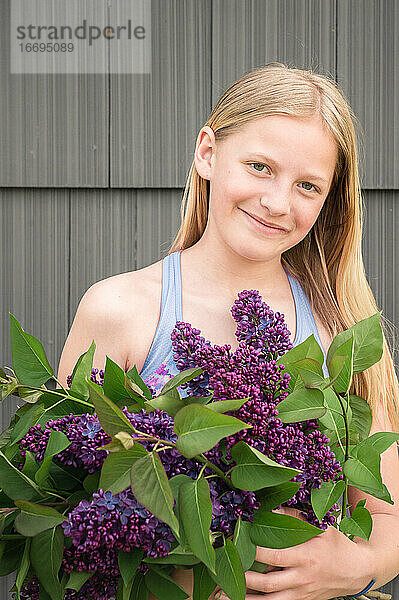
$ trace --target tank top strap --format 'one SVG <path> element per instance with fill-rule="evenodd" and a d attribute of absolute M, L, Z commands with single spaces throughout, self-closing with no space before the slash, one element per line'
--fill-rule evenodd
<path fill-rule="evenodd" d="M 296 320 L 296 328 L 295 337 L 293 342 L 293 346 L 298 345 L 307 339 L 312 334 L 314 335 L 323 353 L 324 357 L 323 371 L 326 377 L 329 374 L 326 366 L 326 354 L 322 345 L 312 310 L 308 299 L 300 283 L 283 265 L 289 281 L 295 304 Z"/>
<path fill-rule="evenodd" d="M 180 251 L 166 255 L 162 261 L 162 284 L 160 314 L 158 323 L 151 346 L 139 376 L 145 379 L 151 374 L 155 372 L 162 364 L 166 365 L 174 375 L 179 373 L 174 363 L 173 358 L 171 339 L 171 334 L 178 320 L 182 319 L 181 281 L 180 262 Z"/>

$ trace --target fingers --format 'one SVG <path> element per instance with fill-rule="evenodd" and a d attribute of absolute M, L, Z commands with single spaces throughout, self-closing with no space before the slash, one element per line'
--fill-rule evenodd
<path fill-rule="evenodd" d="M 293 567 L 299 565 L 303 560 L 303 550 L 300 545 L 281 549 L 274 549 L 261 546 L 257 546 L 255 560 L 271 565 L 282 567 Z M 290 516 L 299 518 L 302 520 L 306 520 L 306 519 L 300 510 L 290 507 L 281 507 L 272 511 Z"/>
<path fill-rule="evenodd" d="M 294 569 L 285 569 L 280 571 L 275 571 L 265 574 L 249 571 L 245 573 L 247 587 L 251 590 L 255 590 L 264 594 L 268 594 L 282 591 L 290 589 L 294 589 L 300 585 L 298 581 L 298 572 Z"/>
<path fill-rule="evenodd" d="M 270 565 L 280 567 L 293 567 L 299 565 L 301 562 L 301 552 L 297 546 L 283 549 L 275 549 L 257 546 L 255 560 Z"/>

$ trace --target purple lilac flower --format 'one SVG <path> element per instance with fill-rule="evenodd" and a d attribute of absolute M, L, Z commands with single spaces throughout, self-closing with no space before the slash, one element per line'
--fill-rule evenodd
<path fill-rule="evenodd" d="M 85 583 L 78 592 L 71 589 L 66 589 L 64 595 L 64 600 L 108 600 L 116 595 L 118 579 L 114 576 L 106 574 L 95 573 Z M 23 585 L 21 589 L 20 596 L 21 600 L 40 600 L 39 587 L 39 581 L 37 576 L 33 576 L 31 580 Z M 13 592 L 13 600 L 16 598 L 15 592 Z"/>
<path fill-rule="evenodd" d="M 251 429 L 244 430 L 226 439 L 226 459 L 231 459 L 230 448 L 241 439 L 283 465 L 296 468 L 302 471 L 293 481 L 301 481 L 301 487 L 293 498 L 288 501 L 287 505 L 306 505 L 306 518 L 324 529 L 334 522 L 333 512 L 337 506 L 332 507 L 319 524 L 310 505 L 311 488 L 320 488 L 321 482 L 342 479 L 342 467 L 327 444 L 330 440 L 317 429 L 317 419 L 285 425 L 278 417 L 278 403 L 288 396 L 289 374 L 283 372 L 285 367 L 276 363 L 277 358 L 292 348 L 283 314 L 273 312 L 261 299 L 257 290 L 241 291 L 231 311 L 237 323 L 236 337 L 240 340 L 237 350 L 232 354 L 230 344 L 222 346 L 212 345 L 201 336 L 199 330 L 192 327 L 189 323 L 177 322 L 171 336 L 175 362 L 180 371 L 193 367 L 201 367 L 205 372 L 180 387 L 188 387 L 193 395 L 206 394 L 209 388 L 214 391 L 213 401 L 231 398 L 250 398 L 242 407 L 233 413 L 238 419 L 252 425 Z"/>
<path fill-rule="evenodd" d="M 260 503 L 256 501 L 255 493 L 242 490 L 234 490 L 227 487 L 223 480 L 216 478 L 208 479 L 212 504 L 212 513 L 211 532 L 221 531 L 226 535 L 232 535 L 239 515 L 243 521 L 248 521 L 252 522 L 254 513 L 260 507 Z"/>
<path fill-rule="evenodd" d="M 159 393 L 162 388 L 173 375 L 169 370 L 166 363 L 162 363 L 151 375 L 147 377 L 144 381 L 151 391 L 153 397 L 159 395 Z"/>
<path fill-rule="evenodd" d="M 28 450 L 34 455 L 37 462 L 42 462 L 50 435 L 52 430 L 62 431 L 71 442 L 70 446 L 55 456 L 55 460 L 61 464 L 76 468 L 84 468 L 89 474 L 100 470 L 108 453 L 106 450 L 97 450 L 97 448 L 108 443 L 112 440 L 101 427 L 96 415 L 85 414 L 81 415 L 74 415 L 72 413 L 64 417 L 48 421 L 43 428 L 40 424 L 31 427 L 19 443 L 20 453 L 24 459 Z"/>
<path fill-rule="evenodd" d="M 91 381 L 92 381 L 98 385 L 102 386 L 103 385 L 104 377 L 104 370 L 100 370 L 94 367 L 91 371 Z M 72 382 L 72 374 L 67 376 L 66 382 L 68 387 L 70 387 Z M 97 374 L 99 378 L 97 381 Z"/>
<path fill-rule="evenodd" d="M 106 573 L 113 573 L 112 568 L 117 575 L 117 554 L 119 550 L 130 551 L 133 547 L 142 548 L 146 557 L 153 557 L 164 556 L 169 553 L 171 544 L 175 539 L 169 527 L 152 514 L 135 499 L 132 490 L 128 488 L 122 492 L 114 495 L 110 492 L 101 490 L 93 494 L 91 502 L 83 500 L 68 515 L 68 520 L 62 523 L 65 536 L 72 538 L 73 547 L 64 551 L 64 570 L 68 572 L 79 565 L 83 560 L 86 569 L 90 572 L 100 571 Z"/>
<path fill-rule="evenodd" d="M 283 314 L 278 312 L 274 313 L 266 303 L 262 301 L 260 294 L 257 290 L 244 290 L 238 294 L 238 300 L 235 301 L 231 310 L 233 317 L 237 323 L 237 327 L 236 336 L 239 341 L 245 340 L 247 344 L 259 349 L 268 356 L 275 359 L 293 347 L 289 339 L 290 333 L 285 323 Z"/>

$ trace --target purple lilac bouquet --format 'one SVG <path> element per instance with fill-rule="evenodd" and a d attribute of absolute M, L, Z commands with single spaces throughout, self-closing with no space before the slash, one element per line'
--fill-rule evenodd
<path fill-rule="evenodd" d="M 55 378 L 40 341 L 25 332 L 10 313 L 14 371 L 0 370 L 1 399 L 13 394 L 26 400 L 0 438 L 0 576 L 17 571 L 13 592 L 16 600 L 143 600 L 152 592 L 160 600 L 189 598 L 170 575 L 175 568 L 193 569 L 195 600 L 207 600 L 218 584 L 232 600 L 243 600 L 245 593 L 245 569 L 261 570 L 265 567 L 255 560 L 256 545 L 279 548 L 294 546 L 323 533 L 328 526 L 338 527 L 345 535 L 369 538 L 372 525 L 370 514 L 362 500 L 347 517 L 347 485 L 353 485 L 386 501 L 393 503 L 377 469 L 370 480 L 370 453 L 377 456 L 399 437 L 387 431 L 369 437 L 372 416 L 366 400 L 349 394 L 353 374 L 373 365 L 382 356 L 382 334 L 378 313 L 336 336 L 327 354 L 328 378 L 322 373 L 323 353 L 313 335 L 293 349 L 283 315 L 270 310 L 256 290 L 241 291 L 232 308 L 239 346 L 233 354 L 230 346 L 211 346 L 190 323 L 177 322 L 171 338 L 178 375 L 172 376 L 163 364 L 145 382 L 134 368 L 126 373 L 108 357 L 103 371 L 93 368 L 94 344 L 79 358 L 64 388 Z M 304 516 L 303 520 L 274 511 L 286 505 L 298 508 Z M 51 377 L 61 386 L 52 391 L 44 385 Z"/>

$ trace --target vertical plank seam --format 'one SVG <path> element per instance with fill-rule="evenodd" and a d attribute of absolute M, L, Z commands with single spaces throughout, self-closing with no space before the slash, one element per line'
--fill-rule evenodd
<path fill-rule="evenodd" d="M 335 6 L 335 77 L 337 84 L 338 82 L 338 0 L 335 0 L 334 4 Z"/>
<path fill-rule="evenodd" d="M 69 188 L 68 193 L 68 233 L 67 256 L 67 279 L 68 277 L 67 286 L 67 331 L 69 331 L 71 327 L 71 266 L 72 244 L 71 228 L 72 218 L 72 188 Z"/>
<path fill-rule="evenodd" d="M 107 110 L 108 114 L 108 134 L 107 138 L 108 150 L 107 154 L 108 158 L 108 189 L 112 188 L 111 187 L 111 79 L 110 56 L 110 49 L 111 47 L 109 43 L 107 48 L 108 66 L 108 72 L 107 76 L 108 88 L 107 92 L 108 104 Z M 110 8 L 108 5 L 108 18 L 110 14 Z M 110 21 L 110 19 L 107 20 Z"/>

